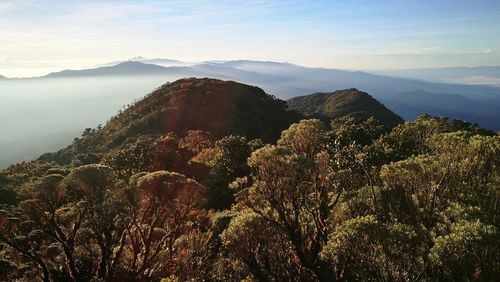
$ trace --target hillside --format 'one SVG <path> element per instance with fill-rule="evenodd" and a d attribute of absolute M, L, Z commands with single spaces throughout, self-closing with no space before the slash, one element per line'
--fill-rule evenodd
<path fill-rule="evenodd" d="M 263 143 L 240 136 L 227 136 L 217 140 L 209 132 L 192 131 L 182 138 L 173 135 L 145 136 L 104 154 L 102 158 L 91 157 L 77 158 L 67 165 L 41 161 L 24 162 L 0 171 L 0 281 L 163 281 L 166 276 L 171 281 L 495 281 L 500 271 L 500 225 L 495 204 L 500 174 L 500 136 L 465 123 L 422 115 L 416 120 L 388 129 L 370 121 L 339 119 L 328 129 L 317 119 L 301 120 L 283 131 L 276 145 Z M 176 82 L 157 91 L 116 118 L 126 125 L 125 116 L 161 101 L 156 96 L 166 99 L 171 91 L 180 97 L 195 95 L 208 87 L 236 90 L 263 102 L 255 101 L 253 105 L 268 105 L 269 109 L 279 109 L 283 104 L 262 93 L 259 89 L 231 82 L 189 79 Z M 104 136 L 104 131 L 86 132 L 85 140 L 89 141 L 93 135 Z M 167 100 L 163 105 L 180 105 Z M 177 87 L 188 93 L 179 93 Z"/>
<path fill-rule="evenodd" d="M 214 136 L 219 137 L 231 134 L 237 134 L 253 138 L 261 138 L 266 141 L 274 140 L 278 138 L 281 131 L 298 118 L 293 113 L 286 110 L 286 103 L 267 94 L 260 88 L 231 81 L 225 81 L 207 78 L 203 79 L 190 78 L 178 80 L 172 83 L 164 85 L 114 118 L 103 128 L 102 133 L 111 139 L 112 143 L 117 143 L 128 136 L 140 134 L 155 134 L 173 132 L 181 135 L 192 128 L 211 132 Z"/>
<path fill-rule="evenodd" d="M 315 116 L 331 118 L 336 118 L 344 116 L 354 116 L 364 118 L 372 116 L 383 123 L 388 126 L 393 126 L 403 121 L 402 118 L 394 113 L 368 94 L 353 88 L 328 93 L 317 93 L 309 95 L 292 98 L 287 101 L 290 109 L 293 109 L 307 116 Z"/>
<path fill-rule="evenodd" d="M 182 137 L 188 130 L 201 130 L 209 132 L 218 138 L 232 134 L 245 136 L 250 139 L 259 138 L 266 142 L 275 141 L 280 135 L 281 131 L 300 118 L 298 113 L 288 110 L 285 102 L 267 94 L 260 88 L 231 81 L 225 81 L 213 79 L 199 79 L 191 78 L 178 80 L 162 86 L 109 120 L 104 127 L 81 139 L 77 139 L 72 145 L 54 154 L 45 154 L 42 159 L 56 160 L 64 162 L 69 160 L 80 151 L 99 152 L 119 146 L 129 138 L 141 137 L 145 135 L 174 133 Z"/>

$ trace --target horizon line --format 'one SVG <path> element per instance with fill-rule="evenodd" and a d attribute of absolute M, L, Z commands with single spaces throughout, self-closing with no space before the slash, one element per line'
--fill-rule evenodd
<path fill-rule="evenodd" d="M 242 59 L 219 60 L 215 59 L 191 62 L 176 59 L 159 57 L 151 58 L 139 56 L 137 56 L 124 60 L 116 60 L 111 62 L 98 64 L 90 66 L 78 68 L 65 68 L 37 76 L 18 76 L 12 77 L 3 75 L 0 71 L 0 77 L 8 80 L 13 79 L 25 79 L 48 78 L 47 76 L 65 71 L 80 71 L 98 69 L 108 67 L 113 67 L 128 62 L 134 62 L 151 65 L 159 66 L 165 68 L 178 67 L 182 67 L 181 65 L 177 66 L 165 66 L 155 63 L 144 62 L 142 61 L 163 60 L 167 60 L 185 64 L 184 67 L 188 67 L 205 64 L 220 64 L 230 62 L 246 61 L 251 62 L 268 63 L 287 64 L 305 68 L 320 69 L 331 69 L 347 71 L 394 71 L 417 70 L 432 70 L 458 68 L 483 68 L 500 67 L 500 65 L 495 65 L 455 66 L 425 67 L 418 67 L 414 68 L 410 67 L 406 68 L 342 68 L 318 66 L 306 66 L 285 61 L 262 60 Z"/>

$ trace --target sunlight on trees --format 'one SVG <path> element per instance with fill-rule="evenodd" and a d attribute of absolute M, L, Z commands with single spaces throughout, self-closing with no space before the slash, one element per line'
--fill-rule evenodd
<path fill-rule="evenodd" d="M 425 116 L 389 129 L 373 119 L 343 118 L 333 120 L 329 127 L 319 120 L 304 120 L 289 127 L 274 144 L 265 144 L 260 140 L 231 135 L 218 139 L 204 131 L 190 131 L 179 137 L 172 134 L 156 135 L 133 139 L 103 155 L 101 160 L 91 164 L 75 161 L 64 165 L 40 161 L 17 164 L 0 172 L 0 280 L 84 281 L 94 280 L 109 281 L 141 280 L 156 281 L 405 281 L 426 280 L 494 281 L 500 273 L 500 168 L 500 136 L 463 122 Z"/>

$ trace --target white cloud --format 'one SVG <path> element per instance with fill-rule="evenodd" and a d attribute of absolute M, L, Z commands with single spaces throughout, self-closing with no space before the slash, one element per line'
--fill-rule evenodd
<path fill-rule="evenodd" d="M 492 51 L 489 47 L 488 49 L 484 50 L 483 54 L 484 52 L 484 54 L 488 54 L 492 53 Z"/>

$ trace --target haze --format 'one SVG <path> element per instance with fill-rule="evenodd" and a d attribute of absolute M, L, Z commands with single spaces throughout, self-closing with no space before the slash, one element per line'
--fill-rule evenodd
<path fill-rule="evenodd" d="M 159 86 L 167 81 L 167 77 L 138 77 L 125 79 L 121 77 L 63 79 L 11 80 L 0 82 L 0 127 L 2 131 L 0 142 L 0 168 L 14 162 L 34 159 L 44 152 L 54 151 L 69 144 L 74 138 L 79 136 L 86 127 L 96 128 L 101 122 L 103 124 L 123 106 L 143 96 L 154 89 L 154 85 Z"/>

